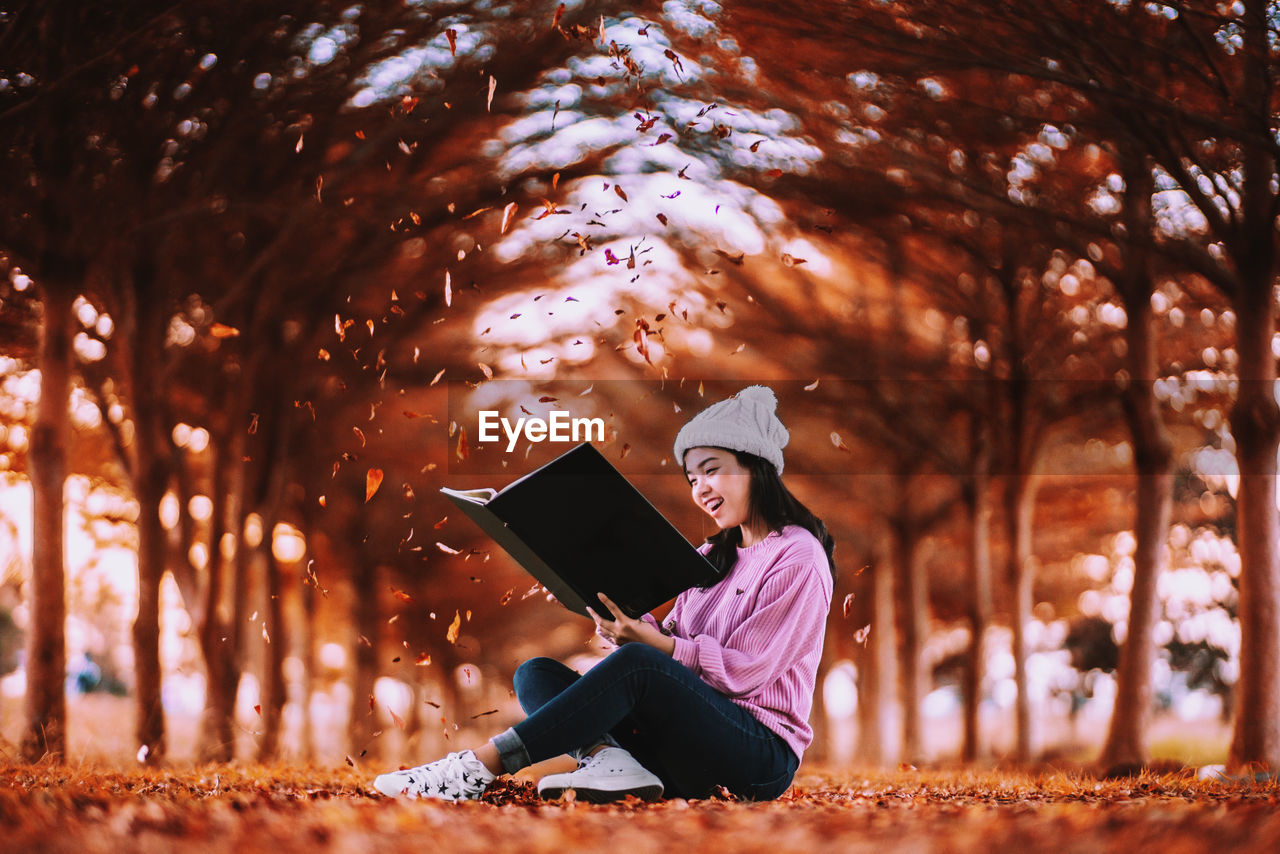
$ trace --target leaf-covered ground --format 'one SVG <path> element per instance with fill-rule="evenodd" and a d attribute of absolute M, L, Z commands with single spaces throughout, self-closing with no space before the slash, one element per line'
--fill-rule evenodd
<path fill-rule="evenodd" d="M 1280 784 L 1197 780 L 1192 773 L 1148 774 L 1123 780 L 1102 780 L 1077 772 L 1018 773 L 908 770 L 894 772 L 802 771 L 792 789 L 779 801 L 755 804 L 716 800 L 599 806 L 573 802 L 541 803 L 528 780 L 511 780 L 490 791 L 484 802 L 458 805 L 388 800 L 371 791 L 369 772 L 295 767 L 211 766 L 191 769 L 107 771 L 84 766 L 0 766 L 0 851 L 51 852 L 270 851 L 275 854 L 397 850 L 462 854 L 587 851 L 662 852 L 705 850 L 736 852 L 1042 851 L 1065 852 L 1121 851 L 1125 854 L 1280 850 Z"/>

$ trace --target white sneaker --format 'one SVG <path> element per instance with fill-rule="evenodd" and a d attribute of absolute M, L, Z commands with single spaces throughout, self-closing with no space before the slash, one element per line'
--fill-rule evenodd
<path fill-rule="evenodd" d="M 440 799 L 453 802 L 478 799 L 496 777 L 478 759 L 471 750 L 448 754 L 444 759 L 406 770 L 392 772 L 378 776 L 373 783 L 374 788 L 384 795 L 391 797 L 401 796 L 412 799 L 423 798 Z"/>
<path fill-rule="evenodd" d="M 574 790 L 580 798 L 595 803 L 605 803 L 634 795 L 646 801 L 655 800 L 662 796 L 663 786 L 660 779 L 640 765 L 632 755 L 622 748 L 607 747 L 581 761 L 576 771 L 545 776 L 538 784 L 539 795 L 545 799 L 558 799 L 566 790 Z"/>

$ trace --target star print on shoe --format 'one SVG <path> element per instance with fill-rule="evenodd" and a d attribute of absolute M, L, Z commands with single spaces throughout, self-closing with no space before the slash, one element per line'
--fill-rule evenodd
<path fill-rule="evenodd" d="M 478 799 L 496 777 L 478 759 L 471 750 L 452 753 L 437 761 L 405 770 L 392 772 L 378 776 L 373 783 L 374 788 L 382 794 L 390 797 L 421 798 L 439 799 L 454 802 Z"/>

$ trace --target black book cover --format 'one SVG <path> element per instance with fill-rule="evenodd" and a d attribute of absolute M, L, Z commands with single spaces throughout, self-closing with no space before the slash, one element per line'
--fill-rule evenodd
<path fill-rule="evenodd" d="M 693 586 L 709 584 L 717 575 L 714 567 L 591 443 L 583 443 L 500 490 L 441 490 L 566 607 L 587 617 L 587 605 L 607 619 L 608 613 L 595 594 L 602 591 L 630 617 L 637 618 Z"/>

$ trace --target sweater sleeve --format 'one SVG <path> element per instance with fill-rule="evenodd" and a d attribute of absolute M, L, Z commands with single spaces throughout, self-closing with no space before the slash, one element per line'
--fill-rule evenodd
<path fill-rule="evenodd" d="M 706 633 L 688 637 L 676 636 L 673 657 L 696 673 L 710 685 L 731 698 L 750 696 L 773 682 L 810 651 L 823 637 L 829 604 L 829 596 L 819 574 L 822 570 L 809 562 L 778 569 L 762 585 L 755 609 L 729 635 L 723 643 Z"/>

